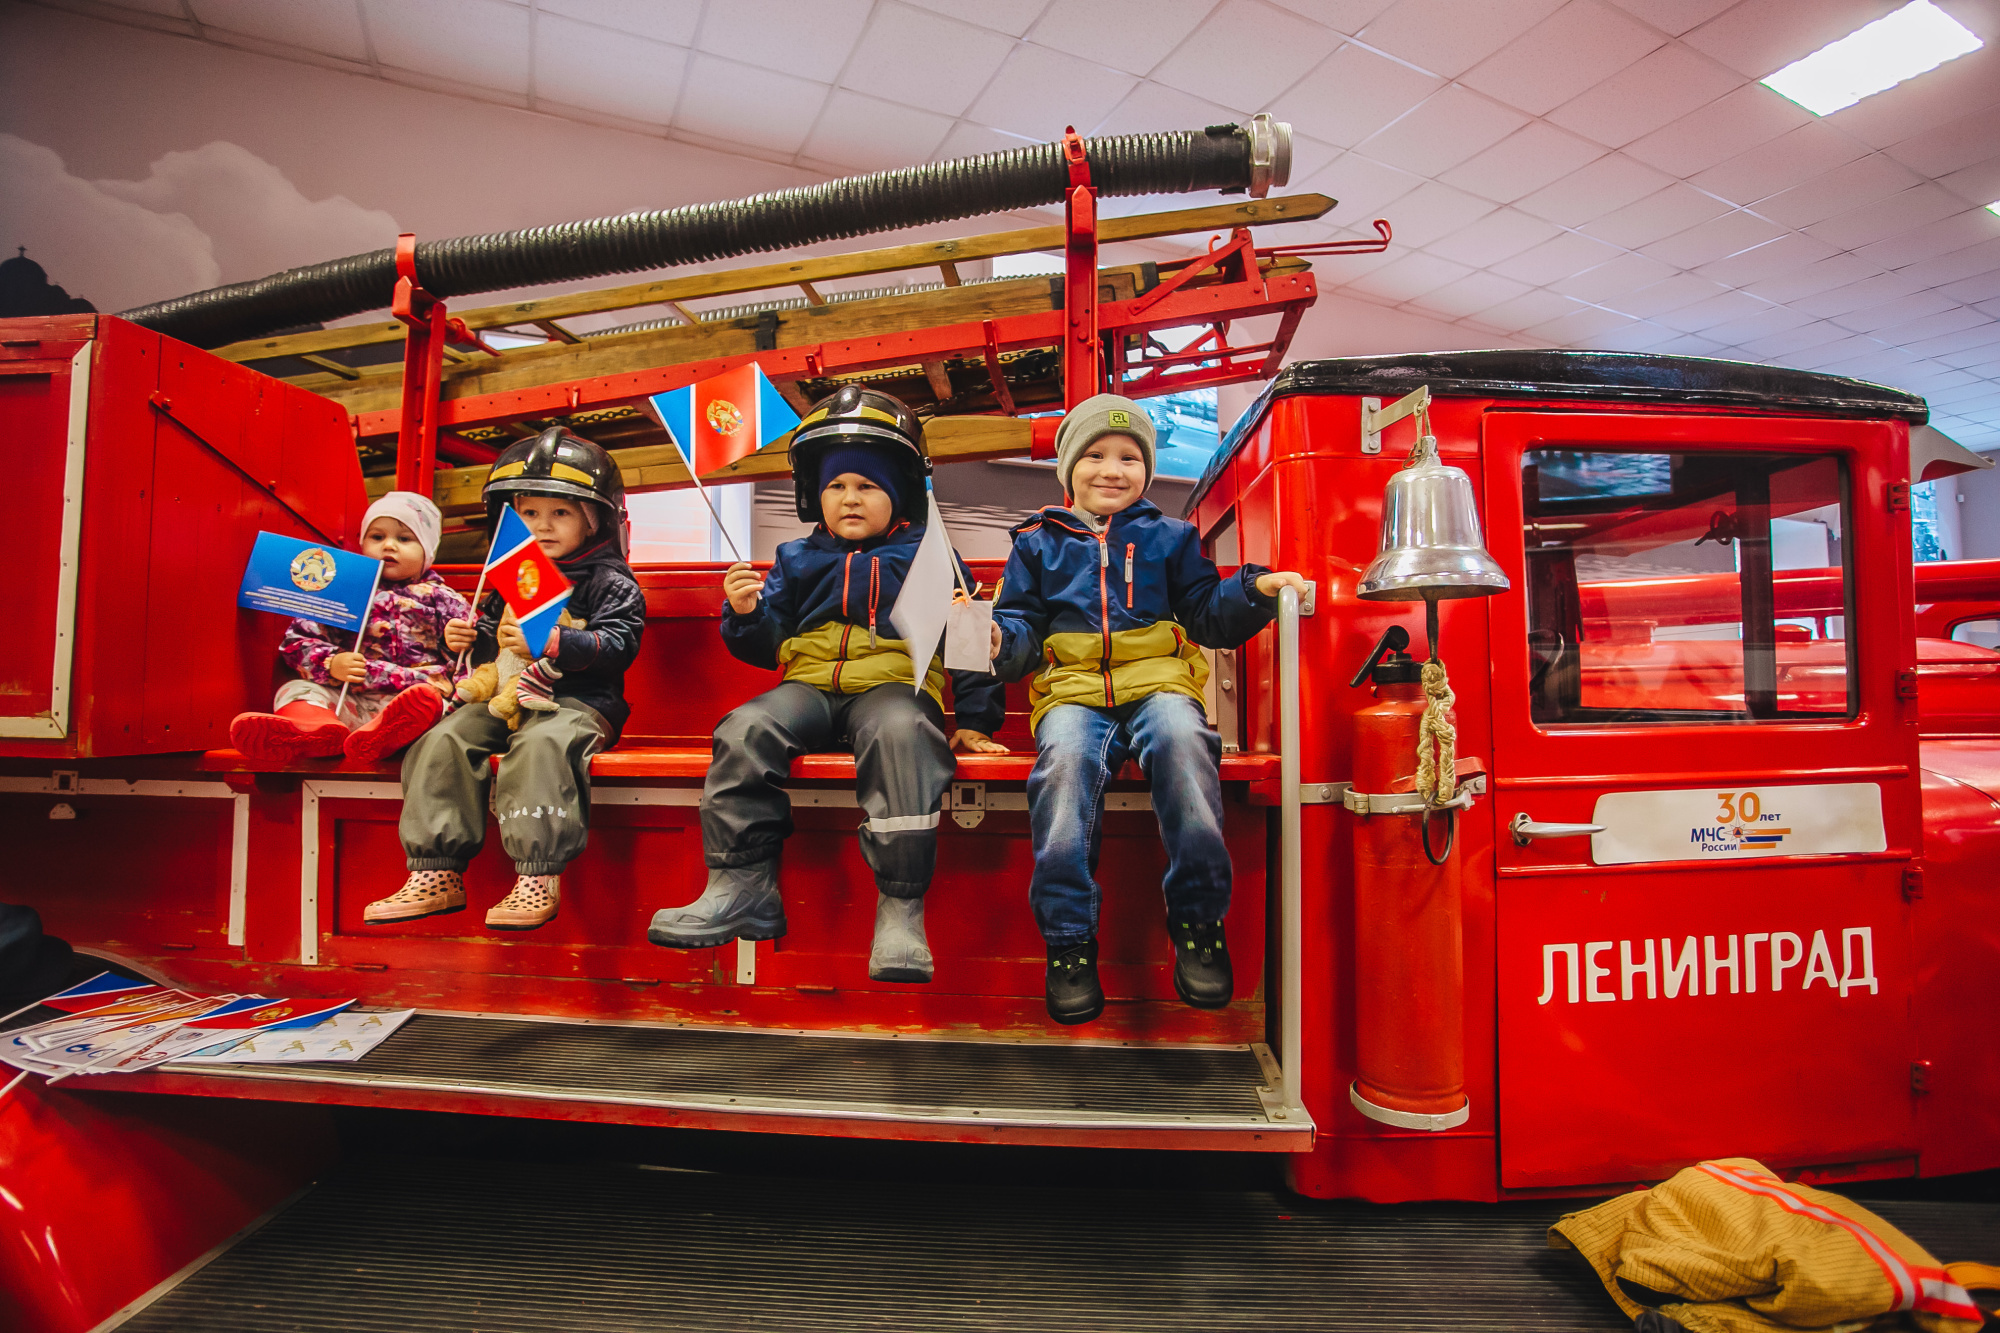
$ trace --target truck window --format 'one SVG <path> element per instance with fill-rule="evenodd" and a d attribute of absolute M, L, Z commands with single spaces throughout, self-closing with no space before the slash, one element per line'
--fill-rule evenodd
<path fill-rule="evenodd" d="M 1951 628 L 1951 639 L 1955 642 L 1970 644 L 1989 649 L 2000 649 L 2000 619 L 1984 618 L 1958 622 Z"/>
<path fill-rule="evenodd" d="M 1845 471 L 1837 456 L 1769 453 L 1597 451 L 1543 448 L 1523 456 L 1531 714 L 1537 723 L 1780 721 L 1849 716 L 1853 709 Z"/>

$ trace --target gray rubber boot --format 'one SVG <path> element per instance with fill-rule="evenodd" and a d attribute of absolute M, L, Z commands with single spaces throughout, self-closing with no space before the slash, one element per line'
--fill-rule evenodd
<path fill-rule="evenodd" d="M 661 909 L 654 914 L 646 936 L 651 943 L 669 948 L 696 948 L 715 947 L 735 939 L 768 940 L 784 936 L 787 930 L 778 882 L 776 859 L 742 867 L 711 868 L 705 892 L 695 901 L 683 907 Z"/>
<path fill-rule="evenodd" d="M 900 898 L 878 894 L 878 909 L 867 974 L 872 981 L 926 983 L 933 979 L 933 956 L 923 929 L 923 898 Z"/>

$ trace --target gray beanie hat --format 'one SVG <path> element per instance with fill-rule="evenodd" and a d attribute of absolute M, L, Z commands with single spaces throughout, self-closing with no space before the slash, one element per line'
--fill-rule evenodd
<path fill-rule="evenodd" d="M 1135 400 L 1104 392 L 1088 398 L 1065 415 L 1057 431 L 1056 458 L 1058 480 L 1066 495 L 1071 493 L 1070 479 L 1073 466 L 1092 442 L 1108 434 L 1125 434 L 1137 441 L 1144 457 L 1147 485 L 1152 480 L 1156 466 L 1155 426 L 1147 412 Z"/>

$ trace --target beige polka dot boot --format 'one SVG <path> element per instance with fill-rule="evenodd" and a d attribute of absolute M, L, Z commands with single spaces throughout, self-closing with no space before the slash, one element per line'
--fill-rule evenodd
<path fill-rule="evenodd" d="M 520 875 L 511 892 L 486 913 L 486 924 L 489 928 L 507 930 L 529 930 L 541 927 L 557 915 L 560 897 L 560 875 Z"/>
<path fill-rule="evenodd" d="M 412 871 L 402 887 L 392 895 L 368 904 L 364 911 L 364 921 L 371 923 L 386 923 L 410 920 L 464 909 L 465 895 L 461 873 L 452 871 Z"/>

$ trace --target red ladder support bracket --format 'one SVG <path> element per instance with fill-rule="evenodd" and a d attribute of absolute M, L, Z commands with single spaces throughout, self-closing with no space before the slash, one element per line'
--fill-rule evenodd
<path fill-rule="evenodd" d="M 1071 126 L 1063 138 L 1063 150 L 1069 173 L 1066 215 L 1065 331 L 1062 348 L 1065 407 L 1071 407 L 1104 390 L 1104 357 L 1098 334 L 1098 240 L 1096 200 L 1084 143 Z"/>
<path fill-rule="evenodd" d="M 426 292 L 417 282 L 414 233 L 400 234 L 396 248 L 397 279 L 392 300 L 392 315 L 407 326 L 402 385 L 401 413 L 397 438 L 397 488 L 431 496 L 436 465 L 443 351 L 452 331 L 444 302 Z"/>

